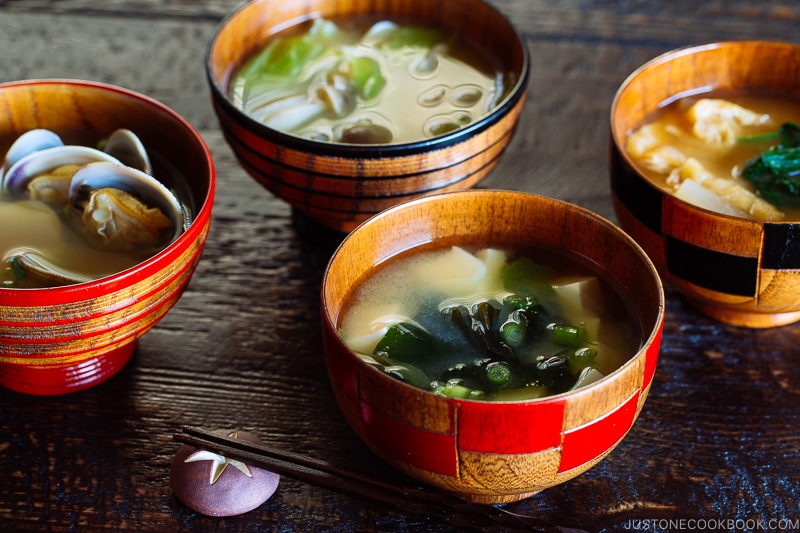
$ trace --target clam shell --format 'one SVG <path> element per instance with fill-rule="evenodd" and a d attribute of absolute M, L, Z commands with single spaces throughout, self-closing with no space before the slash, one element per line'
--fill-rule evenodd
<path fill-rule="evenodd" d="M 140 139 L 130 130 L 122 128 L 114 131 L 109 137 L 104 147 L 104 151 L 119 160 L 125 165 L 136 169 L 151 175 L 153 174 L 152 166 L 146 150 Z"/>
<path fill-rule="evenodd" d="M 49 282 L 55 285 L 68 285 L 88 282 L 94 280 L 94 277 L 78 272 L 67 269 L 50 260 L 35 250 L 19 250 L 6 257 L 6 262 L 14 257 L 26 271 L 42 280 Z"/>
<path fill-rule="evenodd" d="M 24 157 L 34 152 L 55 147 L 64 146 L 63 142 L 57 134 L 49 130 L 43 129 L 30 130 L 18 137 L 8 150 L 4 158 L 3 165 L 0 169 L 0 182 L 7 170 L 11 168 L 14 164 Z"/>
<path fill-rule="evenodd" d="M 3 188 L 11 195 L 26 199 L 28 183 L 37 176 L 59 166 L 67 164 L 74 164 L 83 165 L 95 162 L 110 162 L 121 166 L 119 160 L 104 152 L 88 147 L 72 145 L 67 146 L 63 145 L 31 152 L 18 160 L 7 170 L 3 180 Z"/>
<path fill-rule="evenodd" d="M 81 200 L 86 198 L 86 188 L 97 189 L 108 187 L 119 189 L 136 196 L 149 207 L 157 207 L 172 221 L 174 232 L 170 242 L 179 236 L 184 230 L 184 222 L 183 209 L 174 194 L 155 178 L 137 169 L 112 162 L 96 162 L 85 165 L 76 172 L 70 183 L 70 203 L 76 212 L 82 212 Z"/>

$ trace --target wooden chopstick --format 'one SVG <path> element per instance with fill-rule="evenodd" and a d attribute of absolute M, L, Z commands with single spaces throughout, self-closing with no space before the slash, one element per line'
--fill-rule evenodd
<path fill-rule="evenodd" d="M 508 532 L 519 531 L 549 533 L 561 533 L 565 530 L 538 518 L 514 514 L 495 506 L 471 504 L 452 495 L 401 483 L 388 483 L 371 477 L 365 474 L 348 471 L 317 459 L 212 432 L 201 428 L 187 426 L 182 428 L 182 433 L 173 435 L 173 440 L 244 462 L 250 465 L 266 469 L 278 474 L 339 492 L 396 508 L 411 514 L 434 517 L 456 527 L 477 531 Z"/>

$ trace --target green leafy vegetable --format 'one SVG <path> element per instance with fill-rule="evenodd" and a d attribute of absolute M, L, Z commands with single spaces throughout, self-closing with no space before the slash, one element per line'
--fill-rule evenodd
<path fill-rule="evenodd" d="M 240 75 L 247 79 L 259 75 L 269 75 L 285 77 L 291 77 L 299 75 L 307 64 L 321 56 L 328 48 L 329 43 L 340 33 L 338 27 L 332 22 L 317 18 L 308 33 L 291 37 L 277 37 L 261 52 L 248 62 L 242 70 Z"/>
<path fill-rule="evenodd" d="M 779 139 L 780 141 L 776 148 L 788 148 L 800 146 L 800 125 L 790 122 L 786 122 L 778 130 L 774 131 L 741 138 L 738 139 L 738 142 L 749 143 L 771 141 Z"/>
<path fill-rule="evenodd" d="M 479 294 L 468 298 L 452 298 L 439 303 L 438 315 L 447 327 L 456 326 L 439 339 L 428 331 L 437 331 L 432 321 L 435 317 L 422 313 L 410 320 L 391 326 L 373 351 L 373 356 L 387 374 L 445 396 L 463 399 L 509 399 L 561 393 L 574 386 L 584 368 L 593 367 L 598 351 L 589 339 L 585 323 L 572 324 L 563 316 L 557 294 L 550 281 L 554 276 L 553 270 L 526 259 L 514 262 L 502 271 L 504 290 L 502 295 Z M 466 350 L 463 340 L 469 341 Z"/>
<path fill-rule="evenodd" d="M 554 290 L 549 281 L 554 275 L 554 271 L 547 267 L 535 263 L 529 259 L 523 258 L 514 262 L 505 269 L 502 274 L 504 288 L 518 296 L 534 296 L 540 298 L 555 294 Z"/>
<path fill-rule="evenodd" d="M 405 363 L 418 364 L 425 361 L 436 350 L 436 341 L 432 335 L 421 327 L 409 322 L 403 322 L 391 326 L 373 351 L 373 355 L 387 357 L 395 361 Z"/>
<path fill-rule="evenodd" d="M 538 299 L 530 295 L 523 296 L 515 295 L 511 295 L 504 298 L 503 303 L 512 307 L 515 309 L 527 310 L 529 311 L 534 309 L 539 304 Z"/>
<path fill-rule="evenodd" d="M 384 355 L 374 354 L 373 356 L 381 365 L 381 369 L 386 373 L 402 381 L 404 381 L 421 388 L 425 389 L 429 388 L 431 381 L 427 374 L 415 366 L 393 359 Z"/>
<path fill-rule="evenodd" d="M 360 56 L 348 58 L 345 64 L 345 74 L 349 76 L 353 86 L 361 97 L 366 100 L 370 100 L 379 94 L 387 82 L 381 71 L 379 63 L 370 57 Z"/>
<path fill-rule="evenodd" d="M 758 193 L 766 200 L 776 206 L 800 206 L 800 126 L 794 123 L 784 123 L 779 131 L 771 134 L 773 138 L 779 138 L 780 142 L 774 147 L 747 162 L 742 171 L 742 176 L 748 181 L 754 184 Z M 769 140 L 770 133 L 745 139 L 739 141 Z"/>

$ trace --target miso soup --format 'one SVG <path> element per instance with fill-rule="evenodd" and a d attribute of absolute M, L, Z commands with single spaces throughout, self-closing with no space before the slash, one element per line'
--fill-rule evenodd
<path fill-rule="evenodd" d="M 769 221 L 800 221 L 800 102 L 787 96 L 721 93 L 709 93 L 679 99 L 665 106 L 643 126 L 629 135 L 625 148 L 642 173 L 665 190 L 688 202 L 710 210 L 738 217 Z"/>
<path fill-rule="evenodd" d="M 537 398 L 560 393 L 590 384 L 615 371 L 639 351 L 643 341 L 643 328 L 614 284 L 577 258 L 541 249 L 510 250 L 453 248 L 407 253 L 392 260 L 363 282 L 347 301 L 338 328 L 343 341 L 364 360 L 400 380 L 444 396 L 480 400 L 516 400 Z"/>
<path fill-rule="evenodd" d="M 351 19 L 342 20 L 319 19 L 291 28 L 276 36 L 235 74 L 229 91 L 232 101 L 251 117 L 275 129 L 314 140 L 350 144 L 385 144 L 418 141 L 455 131 L 478 120 L 490 112 L 507 96 L 516 82 L 513 75 L 498 68 L 495 60 L 458 34 L 405 21 Z"/>
<path fill-rule="evenodd" d="M 70 206 L 55 208 L 52 204 L 40 199 L 22 198 L 11 195 L 4 185 L 0 190 L 0 288 L 39 288 L 66 285 L 97 279 L 115 274 L 132 267 L 150 258 L 167 245 L 168 241 L 152 245 L 134 247 L 124 250 L 114 250 L 104 249 L 89 241 L 81 233 L 70 216 Z M 149 152 L 154 176 L 180 198 L 185 216 L 185 224 L 189 223 L 189 207 L 183 204 L 186 197 L 185 182 L 173 166 L 158 154 Z M 93 147 L 103 140 L 81 133 L 67 133 L 63 137 L 68 144 Z M 0 144 L 0 154 L 5 154 L 15 138 Z M 20 258 L 23 253 L 31 265 L 23 266 Z M 58 172 L 59 166 L 41 173 Z"/>

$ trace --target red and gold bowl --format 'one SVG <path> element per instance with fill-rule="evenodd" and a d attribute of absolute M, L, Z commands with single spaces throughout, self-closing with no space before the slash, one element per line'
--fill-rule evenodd
<path fill-rule="evenodd" d="M 518 500 L 582 474 L 609 454 L 628 433 L 643 406 L 654 376 L 663 329 L 664 299 L 662 285 L 652 263 L 636 243 L 612 223 L 580 207 L 549 198 L 517 192 L 482 190 L 456 192 L 418 199 L 390 209 L 367 221 L 346 237 L 329 262 L 323 281 L 321 300 L 325 357 L 333 390 L 344 415 L 361 439 L 378 455 L 408 475 L 476 503 L 500 503 Z M 507 247 L 541 247 L 570 251 L 595 265 L 618 284 L 642 324 L 643 344 L 622 367 L 593 384 L 556 396 L 520 401 L 479 401 L 448 398 L 411 386 L 362 361 L 337 334 L 344 307 L 354 289 L 380 265 L 400 253 L 430 244 Z"/>
<path fill-rule="evenodd" d="M 155 100 L 122 88 L 88 81 L 66 80 L 33 80 L 0 84 L 0 145 L 7 146 L 23 133 L 34 128 L 45 128 L 60 134 L 91 133 L 99 137 L 121 127 L 134 131 L 146 147 L 183 177 L 184 189 L 178 194 L 193 214 L 191 225 L 173 243 L 151 258 L 126 271 L 90 282 L 55 288 L 28 289 L 0 288 L 0 385 L 19 392 L 42 395 L 55 395 L 86 389 L 111 377 L 129 361 L 139 338 L 154 326 L 178 300 L 197 266 L 209 228 L 215 184 L 215 172 L 210 152 L 198 132 L 181 116 Z"/>
<path fill-rule="evenodd" d="M 434 193 L 473 188 L 495 167 L 511 139 L 525 103 L 529 74 L 529 57 L 524 39 L 507 19 L 488 3 L 481 0 L 391 0 L 369 3 L 346 0 L 257 0 L 244 4 L 221 22 L 209 44 L 206 66 L 215 111 L 226 139 L 243 168 L 259 183 L 311 221 L 338 232 L 348 232 L 372 215 L 404 201 Z M 516 84 L 508 96 L 489 114 L 454 132 L 414 142 L 396 144 L 360 145 L 314 141 L 272 129 L 246 115 L 229 98 L 231 78 L 242 65 L 280 30 L 316 17 L 339 18 L 372 14 L 388 18 L 406 18 L 456 31 L 475 42 L 516 77 Z"/>

